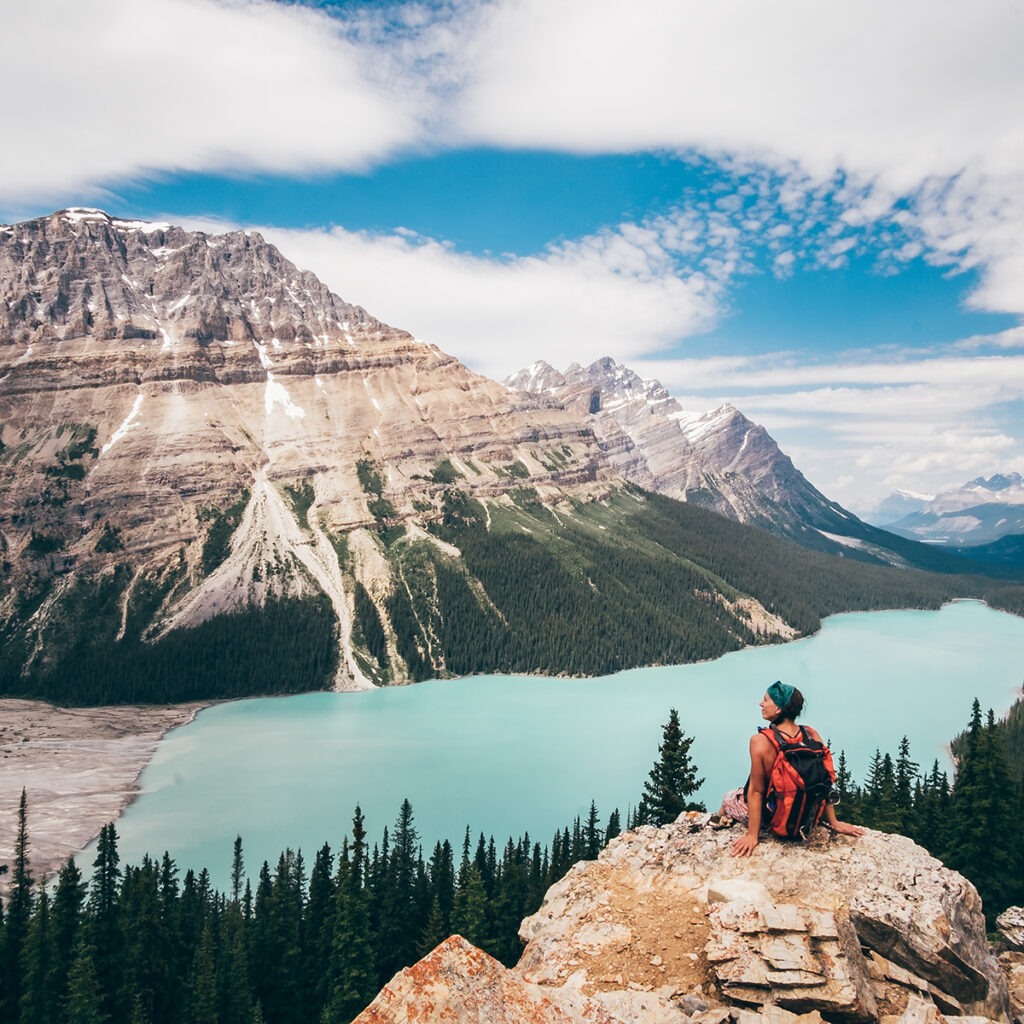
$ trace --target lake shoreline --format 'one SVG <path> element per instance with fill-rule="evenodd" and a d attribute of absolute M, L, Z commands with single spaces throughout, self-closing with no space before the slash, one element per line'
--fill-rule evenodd
<path fill-rule="evenodd" d="M 173 730 L 192 722 L 204 708 L 251 699 L 298 696 L 294 693 L 192 702 L 178 705 L 103 706 L 88 708 L 68 708 L 31 700 L 0 698 L 0 719 L 4 724 L 0 737 L 0 864 L 9 862 L 13 852 L 18 802 L 23 785 L 27 791 L 30 858 L 36 877 L 53 874 L 70 857 L 85 849 L 104 825 L 119 818 L 141 796 L 141 778 L 163 738 Z M 955 598 L 938 608 L 875 610 L 868 612 L 842 612 L 823 618 L 817 631 L 777 644 L 747 645 L 741 650 L 792 645 L 818 637 L 828 620 L 845 615 L 896 612 L 937 612 L 950 605 L 976 603 L 997 612 L 980 599 Z M 530 679 L 599 679 L 608 677 L 541 673 L 516 673 Z M 422 681 L 433 682 L 472 678 L 468 676 L 451 676 Z M 673 666 L 648 665 L 620 671 Z M 0 876 L 0 892 L 9 877 Z M 401 687 L 375 687 L 375 689 L 405 689 Z"/>
<path fill-rule="evenodd" d="M 177 705 L 111 706 L 67 708 L 33 700 L 1 698 L 0 709 L 0 864 L 11 862 L 17 830 L 18 807 L 23 787 L 26 793 L 30 864 L 37 881 L 58 871 L 65 861 L 85 848 L 108 822 L 115 820 L 141 795 L 140 778 L 150 763 L 162 738 L 170 731 L 194 720 L 199 711 L 217 702 L 193 702 Z M 10 882 L 10 874 L 0 877 L 0 889 Z"/>

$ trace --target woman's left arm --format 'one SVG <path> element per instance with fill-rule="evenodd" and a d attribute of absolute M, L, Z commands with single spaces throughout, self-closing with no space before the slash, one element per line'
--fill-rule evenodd
<path fill-rule="evenodd" d="M 865 828 L 837 820 L 834 805 L 827 804 L 825 808 L 825 818 L 828 825 L 837 833 L 852 836 L 862 836 L 865 832 Z"/>

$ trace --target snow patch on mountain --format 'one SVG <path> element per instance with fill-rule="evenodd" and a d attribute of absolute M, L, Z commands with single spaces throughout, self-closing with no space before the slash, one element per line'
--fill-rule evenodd
<path fill-rule="evenodd" d="M 135 421 L 140 411 L 145 396 L 140 392 L 136 397 L 131 410 L 126 418 L 112 435 L 110 439 L 101 449 L 101 454 L 105 454 L 116 442 L 120 440 L 136 425 Z"/>

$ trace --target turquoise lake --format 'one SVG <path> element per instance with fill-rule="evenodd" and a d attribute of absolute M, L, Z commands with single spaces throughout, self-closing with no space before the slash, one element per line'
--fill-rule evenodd
<path fill-rule="evenodd" d="M 804 719 L 846 754 L 855 779 L 862 780 L 875 747 L 894 753 L 903 734 L 910 738 L 912 757 L 927 768 L 936 757 L 949 769 L 946 744 L 967 722 L 973 697 L 1000 713 L 1012 704 L 1024 680 L 1024 620 L 972 602 L 955 602 L 939 610 L 860 613 L 830 617 L 815 636 L 784 645 L 749 649 L 696 665 L 637 669 L 593 679 L 481 676 L 350 694 L 323 693 L 230 702 L 203 710 L 194 722 L 168 733 L 141 779 L 142 794 L 117 823 L 122 864 L 169 849 L 181 869 L 207 867 L 217 887 L 227 888 L 233 838 L 243 836 L 247 871 L 254 878 L 264 858 L 273 865 L 283 847 L 301 848 L 308 863 L 325 840 L 338 849 L 358 801 L 365 813 L 371 845 L 393 822 L 403 797 L 411 800 L 426 855 L 445 836 L 458 851 L 466 825 L 499 843 L 528 830 L 532 839 L 548 845 L 554 830 L 585 814 L 593 797 L 604 824 L 611 809 L 636 805 L 671 707 L 677 708 L 686 734 L 694 737 L 691 753 L 706 781 L 699 795 L 712 807 L 747 775 L 747 741 L 760 722 L 758 703 L 767 685 L 778 677 L 801 688 L 807 700 Z M 94 857 L 92 846 L 77 859 L 86 868 Z"/>

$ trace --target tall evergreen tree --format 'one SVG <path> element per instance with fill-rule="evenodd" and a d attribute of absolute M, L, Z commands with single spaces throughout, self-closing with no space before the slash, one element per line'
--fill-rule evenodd
<path fill-rule="evenodd" d="M 996 916 L 1013 902 L 1020 890 L 1021 854 L 1021 829 L 1015 793 L 1003 744 L 1003 736 L 990 709 L 986 724 L 981 733 L 978 754 L 981 758 L 980 785 L 981 802 L 976 811 L 988 834 L 989 841 L 987 855 L 968 877 L 974 882 L 982 898 L 989 927 L 993 927 Z"/>
<path fill-rule="evenodd" d="M 605 847 L 610 841 L 621 833 L 620 813 L 618 808 L 615 808 L 610 815 L 605 829 L 604 838 Z"/>
<path fill-rule="evenodd" d="M 914 786 L 920 775 L 920 765 L 911 759 L 908 738 L 904 735 L 901 740 L 897 759 L 894 768 L 894 802 L 898 823 L 897 831 L 903 834 L 913 836 L 916 832 L 916 818 L 914 802 Z"/>
<path fill-rule="evenodd" d="M 645 783 L 638 813 L 644 823 L 660 826 L 676 819 L 685 810 L 705 810 L 704 804 L 689 799 L 703 783 L 703 778 L 697 778 L 697 767 L 690 759 L 690 749 L 693 737 L 686 737 L 681 729 L 677 710 L 673 708 L 668 721 L 663 728 L 662 742 L 659 746 L 659 759 L 655 762 Z"/>
<path fill-rule="evenodd" d="M 333 858 L 329 845 L 325 843 L 317 853 L 310 876 L 309 893 L 303 920 L 303 967 L 305 974 L 304 986 L 310 1001 L 311 1018 L 317 1017 L 328 997 L 328 965 L 332 947 L 335 906 L 332 864 Z"/>
<path fill-rule="evenodd" d="M 13 1021 L 18 1019 L 21 990 L 21 957 L 29 926 L 32 910 L 32 892 L 34 880 L 29 863 L 29 841 L 27 823 L 27 802 L 26 791 L 23 787 L 20 797 L 9 893 L 3 932 L 3 961 L 0 973 L 0 1018 Z"/>
<path fill-rule="evenodd" d="M 219 1024 L 216 955 L 216 942 L 212 921 L 207 920 L 204 926 L 200 943 L 196 950 L 188 984 L 189 997 L 188 1004 L 188 1024 Z"/>
<path fill-rule="evenodd" d="M 935 759 L 931 770 L 923 781 L 915 808 L 917 824 L 917 832 L 914 839 L 936 856 L 941 856 L 949 845 L 950 811 L 950 791 L 947 774 L 941 771 L 938 760 Z"/>
<path fill-rule="evenodd" d="M 599 826 L 599 817 L 595 801 L 592 799 L 584 831 L 585 853 L 585 858 L 589 860 L 596 860 L 603 846 L 603 836 Z"/>
<path fill-rule="evenodd" d="M 983 811 L 985 805 L 982 739 L 982 718 L 979 700 L 974 699 L 970 722 L 955 774 L 951 800 L 952 818 L 948 847 L 943 858 L 945 862 L 971 879 L 983 872 L 990 845 L 990 839 Z"/>
<path fill-rule="evenodd" d="M 65 1024 L 107 1024 L 110 1018 L 104 1009 L 104 1001 L 95 963 L 95 951 L 91 927 L 86 926 L 79 929 L 72 955 L 72 961 L 68 977 L 68 987 L 64 1015 Z"/>
<path fill-rule="evenodd" d="M 20 1024 L 51 1024 L 59 1018 L 59 1003 L 57 952 L 51 922 L 49 894 L 44 889 L 39 896 L 28 930 L 21 957 L 21 971 Z"/>
<path fill-rule="evenodd" d="M 460 934 L 471 943 L 482 948 L 487 944 L 489 936 L 488 907 L 488 896 L 478 864 L 474 861 L 469 863 L 463 880 L 460 876 L 460 882 L 455 897 L 451 921 L 452 933 Z"/>
<path fill-rule="evenodd" d="M 245 878 L 242 840 L 241 836 L 237 835 L 234 842 L 231 875 L 231 899 L 237 903 L 241 896 L 243 883 Z"/>
<path fill-rule="evenodd" d="M 116 1020 L 119 1016 L 119 1001 L 123 968 L 122 937 L 118 915 L 118 891 L 121 874 L 116 831 L 112 822 L 101 829 L 98 839 L 89 896 L 89 910 L 93 928 L 91 953 L 95 968 L 95 974 L 102 996 L 102 1007 L 105 1015 Z"/>
<path fill-rule="evenodd" d="M 246 934 L 246 923 L 241 906 L 233 899 L 228 906 L 221 922 L 222 929 L 217 986 L 219 997 L 219 1014 L 220 1024 L 251 1024 L 253 1010 L 253 1002 L 249 976 L 248 944 Z"/>
<path fill-rule="evenodd" d="M 59 873 L 52 906 L 52 928 L 55 946 L 56 968 L 54 983 L 56 988 L 58 1001 L 62 1005 L 66 994 L 68 973 L 72 960 L 72 951 L 81 921 L 81 916 L 87 890 L 73 858 L 69 858 Z"/>
<path fill-rule="evenodd" d="M 351 858 L 340 857 L 335 887 L 334 934 L 329 968 L 330 982 L 329 998 L 321 1017 L 322 1024 L 348 1024 L 371 1001 L 379 988 L 371 929 L 368 894 L 363 882 L 366 853 L 364 819 L 358 804 L 353 819 L 353 837 Z"/>

